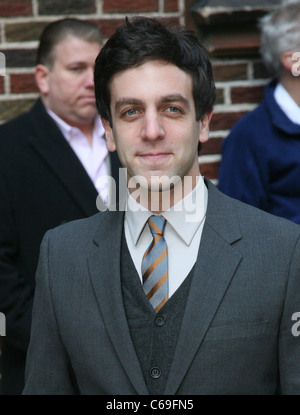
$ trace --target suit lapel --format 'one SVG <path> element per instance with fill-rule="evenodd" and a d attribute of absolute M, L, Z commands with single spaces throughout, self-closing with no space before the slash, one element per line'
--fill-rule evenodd
<path fill-rule="evenodd" d="M 223 195 L 211 184 L 206 181 L 209 191 L 209 198 L 206 221 L 204 227 L 197 261 L 195 265 L 194 274 L 188 297 L 179 337 L 165 390 L 165 395 L 172 395 L 176 393 L 193 359 L 199 348 L 240 262 L 243 257 L 230 245 L 241 238 L 238 221 L 229 198 Z M 104 323 L 113 345 L 122 365 L 138 394 L 149 394 L 147 389 L 138 358 L 132 342 L 124 308 L 121 285 L 120 265 L 121 261 L 121 238 L 123 230 L 124 214 L 116 211 L 102 213 L 101 223 L 94 239 L 94 249 L 88 257 L 88 266 L 91 279 Z"/>
<path fill-rule="evenodd" d="M 148 394 L 148 392 L 137 355 L 132 342 L 124 308 L 121 285 L 120 265 L 121 261 L 121 242 L 123 227 L 124 213 L 111 211 L 102 214 L 103 219 L 94 239 L 94 250 L 88 258 L 88 265 L 91 279 L 104 323 L 113 345 L 122 365 L 138 394 Z"/>
<path fill-rule="evenodd" d="M 194 270 L 193 279 L 190 289 L 178 342 L 166 387 L 165 394 L 175 394 L 187 371 L 195 355 L 198 350 L 220 304 L 228 286 L 242 258 L 230 244 L 241 238 L 237 217 L 232 210 L 232 204 L 227 205 L 228 198 L 224 196 L 211 184 L 206 182 L 209 190 L 207 214 L 200 245 L 198 257 Z"/>
<path fill-rule="evenodd" d="M 115 179 L 116 183 L 116 187 L 118 188 L 119 182 L 119 169 L 123 167 L 122 166 L 118 157 L 117 151 L 115 151 L 111 153 L 110 152 L 111 170 L 111 176 Z M 117 192 L 117 197 L 118 197 L 118 193 Z M 118 199 L 117 198 L 117 203 L 118 201 Z"/>
<path fill-rule="evenodd" d="M 39 99 L 29 114 L 36 132 L 34 136 L 29 137 L 29 141 L 35 150 L 56 176 L 58 180 L 62 183 L 66 190 L 72 197 L 77 205 L 81 208 L 84 214 L 88 216 L 97 212 L 96 203 L 97 191 L 88 175 L 74 152 L 62 135 L 55 123 L 47 113 L 42 103 Z"/>

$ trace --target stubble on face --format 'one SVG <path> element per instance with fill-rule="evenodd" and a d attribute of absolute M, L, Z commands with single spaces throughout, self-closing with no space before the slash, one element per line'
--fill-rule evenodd
<path fill-rule="evenodd" d="M 181 199 L 184 187 L 182 181 L 185 176 L 197 178 L 199 174 L 198 153 L 198 143 L 200 138 L 201 122 L 196 121 L 196 114 L 192 91 L 192 80 L 191 76 L 174 65 L 159 61 L 150 61 L 140 66 L 126 70 L 114 76 L 110 83 L 111 91 L 111 110 L 114 128 L 108 127 L 107 136 L 112 143 L 112 148 L 118 150 L 119 157 L 124 167 L 128 168 L 128 179 L 137 182 L 141 191 L 147 192 L 152 198 L 159 197 L 168 190 L 171 194 L 173 204 L 177 189 Z M 145 180 L 139 180 L 140 176 Z"/>

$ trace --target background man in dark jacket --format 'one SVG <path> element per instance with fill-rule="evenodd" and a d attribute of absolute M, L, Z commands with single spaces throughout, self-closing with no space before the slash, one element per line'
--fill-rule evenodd
<path fill-rule="evenodd" d="M 35 275 L 41 239 L 47 230 L 68 221 L 88 216 L 97 212 L 96 201 L 98 193 L 106 201 L 108 197 L 107 189 L 101 178 L 111 174 L 117 178 L 119 163 L 115 155 L 109 156 L 106 146 L 103 127 L 96 111 L 94 92 L 93 73 L 95 59 L 101 48 L 101 34 L 93 24 L 75 19 L 64 19 L 47 25 L 42 34 L 38 51 L 35 78 L 40 91 L 40 97 L 30 111 L 5 124 L 0 127 L 0 311 L 6 315 L 6 336 L 4 340 L 1 360 L 2 382 L 2 394 L 21 394 L 24 382 L 24 367 L 30 332 L 32 303 L 35 286 Z"/>

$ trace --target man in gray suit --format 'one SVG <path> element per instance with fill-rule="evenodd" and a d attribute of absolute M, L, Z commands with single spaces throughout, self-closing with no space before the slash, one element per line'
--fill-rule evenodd
<path fill-rule="evenodd" d="M 141 17 L 126 21 L 107 42 L 97 57 L 95 69 L 95 88 L 98 109 L 103 120 L 109 151 L 117 151 L 122 164 L 127 170 L 128 187 L 126 209 L 121 207 L 61 226 L 47 233 L 42 244 L 36 282 L 32 330 L 27 362 L 24 394 L 254 394 L 300 394 L 300 339 L 299 335 L 300 289 L 300 227 L 292 222 L 271 215 L 226 196 L 199 173 L 197 146 L 208 139 L 215 89 L 211 66 L 207 53 L 194 34 L 182 28 L 167 28 L 155 20 Z"/>

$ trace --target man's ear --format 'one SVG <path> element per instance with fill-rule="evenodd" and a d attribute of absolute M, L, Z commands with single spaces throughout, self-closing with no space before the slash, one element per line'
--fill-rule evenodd
<path fill-rule="evenodd" d="M 213 112 L 213 110 L 209 111 L 211 112 L 205 114 L 202 118 L 200 122 L 200 127 L 199 142 L 204 143 L 202 142 L 206 142 L 209 138 L 209 125 Z"/>
<path fill-rule="evenodd" d="M 105 134 L 107 147 L 110 152 L 112 152 L 116 151 L 116 147 L 114 139 L 113 132 L 112 128 L 108 120 L 107 120 L 102 117 L 101 118 L 102 124 L 105 130 Z"/>
<path fill-rule="evenodd" d="M 282 66 L 289 72 L 291 72 L 293 66 L 297 60 L 293 59 L 294 53 L 293 51 L 287 51 L 282 54 L 280 59 L 281 61 Z"/>
<path fill-rule="evenodd" d="M 41 94 L 46 96 L 48 94 L 49 90 L 49 69 L 45 65 L 39 64 L 35 67 L 35 72 L 34 77 L 35 75 L 35 81 L 39 90 L 40 90 Z"/>

